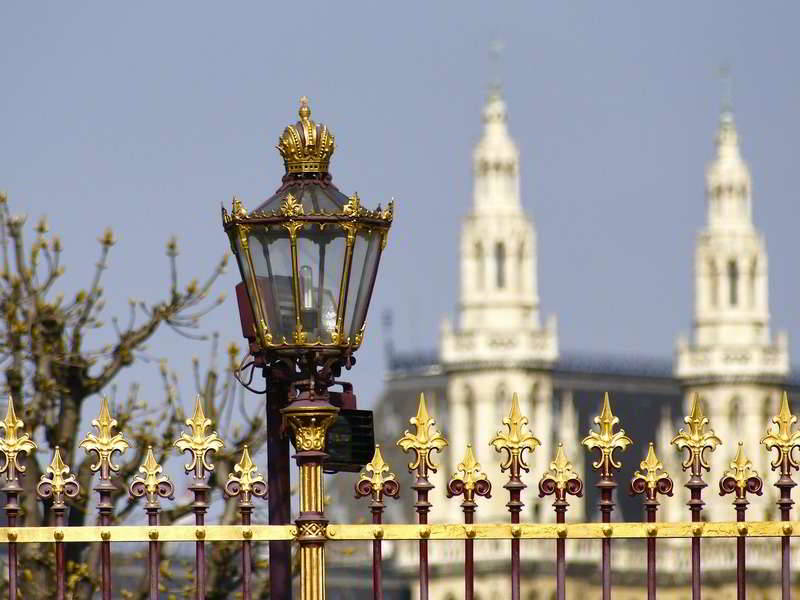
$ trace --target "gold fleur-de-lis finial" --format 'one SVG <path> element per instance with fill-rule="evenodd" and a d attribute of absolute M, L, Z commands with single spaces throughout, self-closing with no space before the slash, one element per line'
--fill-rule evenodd
<path fill-rule="evenodd" d="M 513 475 L 519 475 L 520 470 L 529 470 L 524 457 L 525 450 L 532 452 L 540 445 L 540 441 L 534 436 L 526 426 L 528 422 L 527 417 L 523 416 L 520 409 L 518 396 L 515 392 L 512 396 L 511 408 L 508 416 L 503 419 L 503 423 L 506 427 L 506 432 L 498 431 L 490 443 L 497 452 L 505 452 L 506 454 L 501 464 L 501 471 L 511 469 Z"/>
<path fill-rule="evenodd" d="M 473 502 L 475 495 L 490 497 L 491 485 L 476 458 L 471 444 L 467 444 L 466 451 L 463 459 L 457 466 L 456 470 L 448 484 L 448 497 L 463 494 L 465 503 Z"/>
<path fill-rule="evenodd" d="M 241 494 L 243 502 L 248 502 L 251 495 L 260 496 L 265 496 L 267 489 L 263 476 L 258 471 L 256 466 L 253 462 L 250 455 L 248 446 L 244 445 L 242 456 L 238 463 L 234 465 L 234 473 L 229 474 L 228 480 L 225 485 L 225 491 L 230 496 L 237 496 Z"/>
<path fill-rule="evenodd" d="M 163 474 L 163 468 L 157 461 L 153 452 L 152 446 L 148 446 L 147 454 L 144 461 L 138 470 L 141 474 L 134 477 L 130 488 L 133 495 L 138 497 L 146 494 L 150 502 L 153 503 L 157 500 L 157 496 L 167 497 L 171 497 L 174 490 L 173 485 L 167 476 Z"/>
<path fill-rule="evenodd" d="M 735 491 L 736 493 L 736 498 L 743 499 L 746 497 L 746 493 L 755 493 L 761 495 L 763 483 L 757 472 L 752 467 L 752 462 L 745 456 L 743 448 L 743 442 L 739 441 L 736 456 L 729 465 L 729 469 L 725 471 L 720 481 L 720 491 L 721 495 Z"/>
<path fill-rule="evenodd" d="M 542 481 L 549 479 L 553 481 L 555 488 L 559 490 L 564 490 L 570 480 L 580 480 L 579 475 L 574 469 L 573 465 L 567 458 L 563 447 L 563 443 L 559 443 L 557 449 L 556 455 L 549 465 L 549 470 L 544 473 L 542 477 Z"/>
<path fill-rule="evenodd" d="M 722 442 L 711 429 L 706 430 L 709 420 L 703 413 L 699 396 L 695 395 L 692 401 L 690 414 L 684 418 L 684 422 L 689 426 L 687 431 L 681 428 L 671 442 L 680 450 L 688 449 L 688 454 L 682 465 L 684 470 L 691 469 L 693 475 L 700 475 L 702 469 L 710 470 L 710 466 L 705 457 L 705 451 L 714 451 Z"/>
<path fill-rule="evenodd" d="M 794 456 L 794 450 L 800 447 L 800 431 L 791 427 L 797 422 L 797 418 L 791 411 L 788 398 L 788 394 L 783 392 L 779 413 L 771 419 L 771 423 L 767 428 L 766 434 L 761 441 L 769 452 L 774 449 L 778 451 L 777 455 L 771 463 L 772 469 L 780 469 L 781 475 L 789 475 L 792 468 L 796 469 L 800 466 Z"/>
<path fill-rule="evenodd" d="M 408 429 L 396 444 L 405 452 L 414 451 L 416 456 L 414 460 L 409 463 L 408 467 L 411 472 L 419 468 L 424 475 L 429 470 L 436 472 L 437 466 L 432 460 L 431 454 L 434 450 L 439 452 L 448 445 L 447 441 L 435 427 L 435 420 L 429 416 L 424 395 L 420 394 L 419 405 L 417 415 L 411 418 L 409 423 L 416 426 L 416 431 L 413 435 Z"/>
<path fill-rule="evenodd" d="M 355 487 L 356 493 L 356 499 L 370 494 L 375 502 L 381 502 L 383 496 L 387 495 L 392 497 L 396 497 L 399 489 L 395 474 L 391 472 L 390 467 L 385 461 L 380 450 L 380 446 L 376 444 L 372 460 L 365 466 Z"/>
<path fill-rule="evenodd" d="M 63 461 L 60 449 L 57 445 L 54 450 L 53 458 L 45 473 L 41 477 L 37 485 L 37 491 L 40 497 L 45 498 L 53 497 L 54 503 L 59 505 L 63 504 L 64 496 L 71 497 L 76 497 L 79 491 L 79 486 L 74 475 L 70 473 L 70 468 Z"/>
<path fill-rule="evenodd" d="M 179 438 L 174 444 L 183 453 L 190 452 L 191 461 L 183 466 L 187 473 L 195 470 L 195 476 L 199 479 L 204 478 L 204 471 L 214 471 L 214 466 L 208 460 L 208 452 L 218 452 L 224 446 L 224 442 L 215 430 L 206 436 L 206 430 L 212 425 L 212 421 L 205 416 L 202 405 L 201 396 L 197 394 L 193 416 L 185 421 L 186 425 L 190 427 L 191 433 L 182 432 Z"/>
<path fill-rule="evenodd" d="M 36 444 L 27 433 L 19 434 L 19 430 L 24 427 L 24 423 L 16 415 L 12 396 L 9 395 L 6 418 L 0 422 L 0 428 L 5 434 L 0 440 L 0 452 L 4 457 L 4 462 L 0 469 L 0 473 L 5 473 L 8 481 L 17 480 L 17 474 L 25 472 L 25 467 L 18 462 L 18 454 L 23 453 L 28 454 L 37 448 Z"/>
<path fill-rule="evenodd" d="M 649 442 L 648 452 L 645 459 L 639 463 L 641 471 L 637 470 L 634 474 L 634 479 L 639 478 L 644 480 L 648 489 L 654 490 L 659 479 L 670 476 L 663 469 L 663 465 L 656 455 L 653 442 Z"/>
<path fill-rule="evenodd" d="M 582 444 L 589 450 L 598 449 L 600 453 L 599 459 L 593 463 L 593 468 L 602 470 L 602 475 L 607 477 L 612 475 L 612 468 L 618 469 L 622 466 L 614 457 L 614 451 L 618 449 L 623 452 L 632 442 L 623 429 L 614 432 L 614 426 L 618 424 L 620 420 L 612 414 L 608 392 L 604 397 L 602 413 L 594 418 L 594 422 L 598 427 L 599 431 L 592 431 L 582 440 Z"/>
<path fill-rule="evenodd" d="M 396 480 L 395 474 L 391 472 L 389 466 L 384 459 L 379 445 L 376 445 L 372 460 L 365 466 L 365 470 L 361 474 L 359 481 L 368 481 L 376 489 L 381 487 L 384 482 Z"/>
<path fill-rule="evenodd" d="M 121 454 L 131 446 L 124 438 L 122 433 L 113 434 L 113 430 L 117 425 L 117 421 L 111 417 L 107 397 L 103 396 L 99 416 L 90 422 L 98 434 L 88 433 L 79 446 L 89 453 L 94 452 L 97 456 L 97 462 L 91 465 L 91 471 L 100 471 L 100 479 L 109 479 L 111 472 L 119 472 L 119 465 L 114 464 L 112 455 L 116 452 Z"/>

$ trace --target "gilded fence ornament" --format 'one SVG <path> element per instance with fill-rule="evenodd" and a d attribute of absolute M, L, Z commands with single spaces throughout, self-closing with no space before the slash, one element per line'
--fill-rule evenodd
<path fill-rule="evenodd" d="M 13 399 L 9 394 L 6 418 L 0 422 L 0 427 L 3 431 L 3 436 L 0 440 L 0 451 L 5 459 L 0 469 L 0 473 L 5 473 L 8 481 L 17 480 L 17 473 L 24 473 L 25 467 L 18 462 L 18 457 L 20 453 L 28 454 L 37 448 L 37 444 L 33 441 L 27 433 L 18 434 L 23 428 L 25 423 L 16 416 Z"/>
<path fill-rule="evenodd" d="M 164 475 L 162 466 L 157 462 L 153 452 L 152 446 L 148 446 L 147 454 L 144 461 L 139 468 L 139 474 L 134 477 L 129 489 L 132 496 L 137 497 L 141 497 L 146 495 L 149 503 L 153 504 L 158 502 L 158 497 L 169 498 L 173 498 L 174 486 L 168 477 Z"/>
<path fill-rule="evenodd" d="M 399 490 L 399 484 L 397 483 L 395 474 L 390 471 L 389 465 L 385 462 L 379 445 L 376 445 L 372 460 L 367 464 L 358 481 L 355 486 L 355 497 L 359 498 L 367 496 L 371 496 L 374 502 L 381 502 L 384 495 L 391 497 L 397 497 Z"/>
<path fill-rule="evenodd" d="M 97 430 L 97 435 L 90 433 L 81 441 L 79 447 L 90 453 L 95 452 L 98 461 L 91 465 L 91 470 L 95 472 L 99 471 L 101 479 L 109 479 L 111 472 L 118 472 L 120 467 L 112 461 L 114 453 L 123 453 L 131 446 L 121 433 L 112 433 L 118 422 L 110 416 L 108 398 L 103 395 L 99 416 L 91 421 L 91 425 Z"/>
<path fill-rule="evenodd" d="M 245 503 L 249 502 L 252 496 L 263 497 L 267 494 L 267 487 L 263 475 L 259 473 L 256 466 L 253 462 L 250 455 L 248 446 L 244 445 L 242 456 L 238 463 L 234 465 L 234 473 L 229 474 L 228 479 L 225 485 L 225 493 L 231 497 L 241 496 L 241 502 Z"/>
<path fill-rule="evenodd" d="M 631 492 L 635 494 L 645 494 L 648 499 L 655 500 L 657 494 L 672 495 L 673 487 L 673 482 L 668 473 L 664 471 L 662 462 L 657 458 L 654 447 L 654 444 L 650 441 L 646 457 L 640 464 L 640 470 L 635 471 L 631 484 Z"/>
<path fill-rule="evenodd" d="M 619 424 L 619 418 L 612 414 L 608 392 L 604 397 L 602 413 L 594 418 L 594 423 L 599 426 L 599 431 L 592 431 L 582 440 L 582 444 L 589 450 L 596 449 L 600 451 L 599 461 L 593 462 L 593 468 L 600 469 L 603 476 L 611 476 L 612 468 L 618 469 L 622 466 L 614 457 L 614 450 L 624 451 L 632 442 L 623 429 L 614 432 L 614 426 Z"/>
<path fill-rule="evenodd" d="M 583 484 L 578 473 L 574 469 L 573 465 L 567 458 L 563 447 L 563 443 L 559 443 L 555 457 L 549 464 L 549 469 L 542 476 L 539 483 L 539 488 L 540 498 L 548 495 L 555 494 L 557 500 L 564 500 L 567 493 L 577 496 L 582 496 Z"/>
<path fill-rule="evenodd" d="M 800 449 L 800 431 L 792 427 L 797 421 L 797 417 L 791 413 L 787 392 L 783 392 L 779 413 L 771 419 L 771 423 L 768 427 L 766 434 L 761 441 L 768 451 L 777 450 L 777 454 L 771 463 L 773 470 L 779 469 L 782 475 L 789 475 L 792 469 L 797 470 L 800 466 L 794 454 L 794 449 Z"/>
<path fill-rule="evenodd" d="M 179 438 L 174 444 L 182 453 L 190 452 L 191 461 L 183 466 L 187 472 L 195 471 L 197 478 L 203 478 L 203 471 L 214 471 L 214 466 L 209 461 L 208 453 L 218 451 L 224 447 L 224 442 L 215 430 L 206 435 L 206 430 L 212 425 L 212 421 L 205 416 L 200 394 L 196 396 L 195 408 L 193 416 L 185 421 L 186 425 L 190 427 L 191 433 L 182 432 Z"/>
<path fill-rule="evenodd" d="M 76 480 L 75 475 L 70 473 L 70 467 L 63 462 L 60 448 L 56 445 L 52 460 L 46 470 L 46 473 L 42 475 L 36 487 L 38 495 L 42 498 L 53 498 L 54 505 L 64 505 L 64 498 L 73 498 L 77 496 L 79 492 L 79 485 Z"/>
<path fill-rule="evenodd" d="M 448 497 L 459 495 L 463 495 L 465 503 L 474 501 L 475 496 L 491 497 L 491 484 L 476 458 L 471 444 L 467 444 L 465 455 L 461 462 L 457 466 L 456 471 L 451 478 L 447 487 L 447 493 Z"/>
<path fill-rule="evenodd" d="M 522 492 L 526 487 L 520 476 L 522 470 L 529 471 L 529 467 L 525 461 L 525 451 L 532 452 L 541 444 L 527 427 L 528 419 L 521 413 L 518 395 L 514 392 L 509 415 L 502 420 L 507 431 L 498 431 L 490 443 L 498 453 L 506 453 L 500 465 L 502 472 L 508 471 L 509 479 L 503 486 L 509 493 L 510 500 L 507 504 L 511 517 L 511 522 L 515 527 L 520 523 L 520 514 L 524 504 L 521 499 Z M 511 570 L 512 574 L 511 591 L 512 599 L 517 600 L 520 594 L 520 552 L 519 539 L 513 539 L 511 543 Z"/>
<path fill-rule="evenodd" d="M 738 448 L 735 457 L 729 466 L 729 469 L 725 471 L 720 481 L 720 495 L 735 492 L 738 499 L 744 499 L 747 493 L 754 493 L 760 495 L 762 492 L 763 482 L 756 471 L 752 467 L 752 461 L 745 456 L 743 448 L 743 442 L 739 441 Z"/>
<path fill-rule="evenodd" d="M 682 465 L 684 470 L 691 469 L 692 473 L 699 475 L 702 469 L 711 470 L 705 456 L 706 451 L 714 451 L 722 442 L 711 429 L 705 430 L 710 421 L 703 413 L 699 398 L 696 394 L 692 402 L 690 414 L 683 419 L 688 426 L 688 431 L 681 428 L 671 443 L 681 450 L 688 450 L 688 454 Z"/>
<path fill-rule="evenodd" d="M 522 415 L 520 409 L 518 396 L 515 392 L 512 397 L 512 405 L 508 416 L 503 419 L 507 432 L 498 431 L 490 443 L 497 452 L 505 452 L 505 456 L 501 464 L 501 470 L 505 471 L 510 469 L 518 474 L 520 470 L 530 471 L 525 461 L 524 453 L 526 450 L 532 452 L 540 445 L 540 441 L 534 436 L 526 426 L 528 422 L 528 418 Z"/>
<path fill-rule="evenodd" d="M 304 216 L 304 209 L 302 204 L 290 193 L 286 197 L 282 203 L 280 209 L 283 216 L 291 217 Z"/>
<path fill-rule="evenodd" d="M 396 444 L 405 452 L 414 451 L 415 459 L 409 463 L 408 467 L 410 471 L 418 470 L 419 466 L 424 474 L 429 470 L 436 472 L 437 466 L 433 461 L 431 455 L 434 450 L 440 452 L 448 445 L 447 441 L 435 427 L 435 420 L 429 416 L 424 394 L 420 394 L 417 416 L 411 418 L 409 422 L 416 427 L 416 431 L 413 435 L 408 429 Z"/>

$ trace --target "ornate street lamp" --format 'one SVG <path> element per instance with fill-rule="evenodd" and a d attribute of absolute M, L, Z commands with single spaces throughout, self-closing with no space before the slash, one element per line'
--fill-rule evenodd
<path fill-rule="evenodd" d="M 361 206 L 358 195 L 346 197 L 333 184 L 327 167 L 334 150 L 334 137 L 326 126 L 312 122 L 307 98 L 302 98 L 299 113 L 300 121 L 285 128 L 277 146 L 284 160 L 286 172 L 278 191 L 250 214 L 237 199 L 233 200 L 232 214 L 222 209 L 224 229 L 229 236 L 246 291 L 246 307 L 240 300 L 246 337 L 251 340 L 253 354 L 264 359 L 305 356 L 313 360 L 333 358 L 343 363 L 362 343 L 367 312 L 382 250 L 385 246 L 393 214 L 392 202 L 385 210 L 370 211 Z"/>
<path fill-rule="evenodd" d="M 333 185 L 328 166 L 334 150 L 334 137 L 327 127 L 312 121 L 307 97 L 300 100 L 299 121 L 286 127 L 277 145 L 287 170 L 277 191 L 251 213 L 234 197 L 231 214 L 222 208 L 222 220 L 243 279 L 236 291 L 244 337 L 248 338 L 252 360 L 243 367 L 263 368 L 267 383 L 268 472 L 270 524 L 289 523 L 288 443 L 284 431 L 291 431 L 304 491 L 319 486 L 317 498 L 322 497 L 320 464 L 327 470 L 358 470 L 371 459 L 374 441 L 371 412 L 355 410 L 355 397 L 349 384 L 335 381 L 343 367 L 350 368 L 354 362 L 353 355 L 363 341 L 368 308 L 380 260 L 393 218 L 393 204 L 371 211 L 362 206 L 357 195 L 345 196 Z M 311 563 L 321 560 L 324 537 L 319 533 L 326 523 L 319 508 L 308 507 L 300 497 L 301 511 L 297 521 L 300 550 Z M 291 589 L 288 542 L 270 542 L 270 573 L 273 598 L 288 599 Z M 343 392 L 328 391 L 333 384 L 343 385 Z"/>

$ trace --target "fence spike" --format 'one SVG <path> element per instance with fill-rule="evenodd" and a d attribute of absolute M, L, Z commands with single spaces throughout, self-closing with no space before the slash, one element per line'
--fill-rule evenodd
<path fill-rule="evenodd" d="M 633 442 L 621 428 L 615 432 L 613 427 L 619 424 L 619 420 L 612 412 L 610 404 L 609 394 L 605 393 L 601 414 L 594 418 L 594 422 L 598 427 L 598 431 L 592 431 L 583 439 L 582 443 L 589 451 L 597 449 L 600 453 L 599 458 L 592 466 L 600 472 L 600 479 L 597 486 L 601 494 L 599 505 L 603 523 L 610 523 L 614 506 L 613 497 L 613 491 L 617 485 L 614 479 L 614 470 L 621 468 L 621 463 L 615 459 L 614 454 L 616 450 L 624 451 Z M 611 600 L 611 541 L 607 536 L 602 542 L 602 600 Z"/>
<path fill-rule="evenodd" d="M 383 600 L 382 582 L 382 517 L 384 506 L 383 500 L 384 496 L 397 498 L 399 493 L 399 485 L 396 480 L 395 474 L 391 472 L 390 467 L 385 461 L 380 450 L 380 446 L 376 444 L 373 458 L 366 466 L 355 486 L 355 498 L 370 496 L 371 500 L 370 507 L 372 515 L 372 523 L 375 527 L 375 534 L 373 542 L 373 600 Z"/>

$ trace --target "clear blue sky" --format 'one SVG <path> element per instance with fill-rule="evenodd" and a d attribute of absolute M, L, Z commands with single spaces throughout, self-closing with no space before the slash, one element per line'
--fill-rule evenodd
<path fill-rule="evenodd" d="M 85 286 L 96 260 L 97 236 L 109 224 L 119 233 L 105 287 L 112 312 L 124 314 L 128 296 L 155 299 L 167 292 L 168 270 L 162 247 L 171 233 L 180 237 L 183 280 L 205 274 L 227 247 L 218 210 L 235 193 L 252 209 L 276 189 L 284 168 L 274 147 L 279 132 L 295 117 L 298 97 L 310 96 L 315 119 L 328 123 L 338 140 L 331 171 L 340 188 L 372 206 L 396 197 L 396 217 L 371 309 L 366 341 L 352 376 L 361 399 L 370 403 L 379 392 L 385 369 L 379 319 L 382 309 L 394 309 L 396 345 L 403 349 L 435 347 L 441 316 L 453 313 L 457 300 L 457 253 L 460 222 L 471 202 L 470 155 L 480 130 L 480 113 L 490 76 L 488 46 L 498 36 L 507 44 L 502 69 L 512 131 L 521 148 L 524 204 L 538 225 L 540 289 L 545 313 L 557 313 L 562 349 L 670 357 L 676 335 L 691 325 L 692 243 L 705 218 L 703 169 L 711 154 L 723 87 L 713 74 L 719 63 L 730 62 L 734 73 L 734 106 L 745 156 L 754 172 L 754 218 L 768 241 L 773 328 L 789 329 L 794 361 L 800 363 L 800 284 L 796 262 L 800 69 L 799 4 L 791 3 L 675 2 L 667 5 L 563 1 L 548 3 L 185 3 L 4 3 L 0 10 L 3 50 L 0 54 L 0 188 L 9 193 L 13 210 L 35 218 L 45 213 L 65 241 L 69 286 Z M 150 348 L 185 374 L 183 397 L 191 398 L 190 358 L 205 351 L 163 332 Z M 240 339 L 236 306 L 229 300 L 206 323 L 227 339 Z M 141 367 L 129 376 L 151 383 L 154 367 Z M 238 276 L 232 269 L 219 288 L 230 292 Z M 158 398 L 153 382 L 144 390 Z"/>

